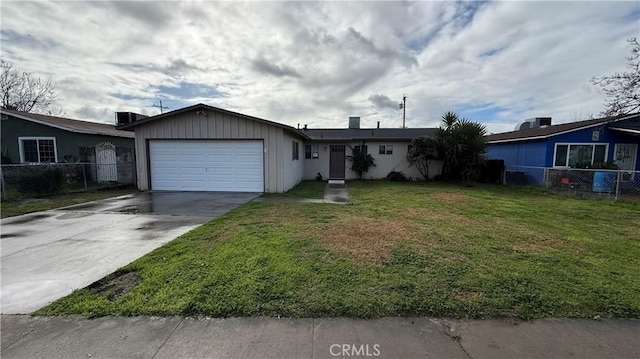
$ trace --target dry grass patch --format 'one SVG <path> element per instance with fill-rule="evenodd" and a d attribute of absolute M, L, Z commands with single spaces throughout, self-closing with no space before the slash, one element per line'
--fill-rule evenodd
<path fill-rule="evenodd" d="M 479 300 L 483 295 L 481 292 L 477 292 L 473 291 L 469 292 L 456 289 L 452 290 L 452 295 L 458 300 L 469 303 Z"/>
<path fill-rule="evenodd" d="M 349 257 L 359 263 L 379 265 L 390 258 L 392 249 L 401 244 L 423 242 L 420 233 L 411 229 L 415 227 L 413 221 L 405 219 L 390 220 L 361 217 L 354 217 L 340 220 L 323 229 L 319 239 L 332 250 Z"/>
<path fill-rule="evenodd" d="M 444 192 L 436 192 L 431 194 L 432 197 L 442 202 L 450 204 L 457 204 L 465 202 L 468 198 L 467 197 L 464 193 L 456 192 L 446 192 L 442 191 Z"/>
<path fill-rule="evenodd" d="M 400 213 L 404 217 L 416 217 L 424 219 L 433 220 L 454 219 L 457 217 L 461 217 L 457 214 L 453 213 L 447 213 L 432 209 L 426 208 L 420 208 L 412 207 L 404 210 Z"/>

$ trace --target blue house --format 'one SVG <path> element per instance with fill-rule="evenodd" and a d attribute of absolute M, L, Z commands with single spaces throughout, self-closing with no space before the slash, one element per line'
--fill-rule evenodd
<path fill-rule="evenodd" d="M 545 168 L 560 168 L 587 167 L 606 162 L 614 162 L 620 170 L 640 171 L 640 156 L 638 152 L 640 140 L 640 113 L 553 125 L 544 125 L 551 122 L 549 117 L 530 122 L 531 128 L 489 135 L 487 138 L 486 159 L 504 159 L 508 182 L 533 185 L 543 185 Z M 640 172 L 626 177 L 630 181 L 639 176 Z"/>

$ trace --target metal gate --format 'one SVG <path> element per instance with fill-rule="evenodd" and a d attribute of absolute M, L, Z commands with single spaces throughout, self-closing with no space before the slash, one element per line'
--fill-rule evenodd
<path fill-rule="evenodd" d="M 117 182 L 118 177 L 117 174 L 117 167 L 115 145 L 108 142 L 102 142 L 96 146 L 97 178 L 98 182 Z"/>

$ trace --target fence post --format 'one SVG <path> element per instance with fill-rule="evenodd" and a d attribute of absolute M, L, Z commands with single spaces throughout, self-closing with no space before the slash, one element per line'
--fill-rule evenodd
<path fill-rule="evenodd" d="M 87 189 L 87 182 L 86 175 L 85 166 L 84 164 L 80 165 L 82 166 L 82 170 L 84 183 L 84 188 L 86 192 Z"/>
<path fill-rule="evenodd" d="M 620 177 L 621 171 L 619 170 L 615 172 L 617 172 L 616 187 L 615 199 L 616 201 L 619 199 L 620 181 Z"/>
<path fill-rule="evenodd" d="M 1 180 L 0 184 L 2 191 L 2 198 L 6 200 L 6 185 L 4 177 L 4 172 L 2 167 L 0 167 L 0 174 Z"/>

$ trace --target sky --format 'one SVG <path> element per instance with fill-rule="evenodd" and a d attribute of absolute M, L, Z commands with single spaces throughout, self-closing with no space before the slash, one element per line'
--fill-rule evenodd
<path fill-rule="evenodd" d="M 590 78 L 625 70 L 625 58 L 631 51 L 626 39 L 640 36 L 640 1 L 506 1 L 496 2 L 414 1 L 253 2 L 173 1 L 90 1 L 36 2 L 3 0 L 0 5 L 0 60 L 13 63 L 15 68 L 57 82 L 58 103 L 67 117 L 113 124 L 116 111 L 127 111 L 151 115 L 160 114 L 159 102 L 171 110 L 202 103 L 294 126 L 307 124 L 311 128 L 346 128 L 349 116 L 361 116 L 361 127 L 401 127 L 403 114 L 398 105 L 406 94 L 406 127 L 436 127 L 446 111 L 456 111 L 459 116 L 484 123 L 491 133 L 509 131 L 528 117 L 551 116 L 555 124 L 600 116 L 605 99 L 600 89 L 590 83 Z"/>

